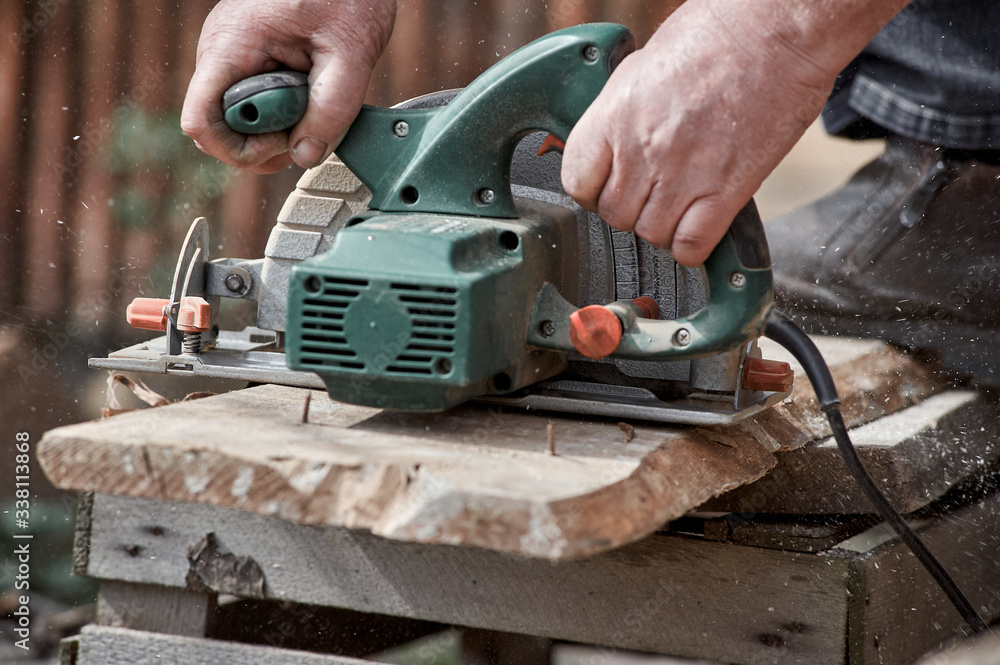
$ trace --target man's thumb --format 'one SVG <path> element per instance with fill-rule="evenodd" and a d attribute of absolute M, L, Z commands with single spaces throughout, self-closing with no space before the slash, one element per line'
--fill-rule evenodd
<path fill-rule="evenodd" d="M 314 54 L 314 63 L 310 75 L 310 88 L 306 113 L 293 129 L 290 136 L 293 160 L 302 167 L 311 168 L 323 162 L 340 143 L 360 109 L 366 93 L 372 69 L 359 64 L 347 62 L 341 54 L 330 54 L 323 57 Z"/>

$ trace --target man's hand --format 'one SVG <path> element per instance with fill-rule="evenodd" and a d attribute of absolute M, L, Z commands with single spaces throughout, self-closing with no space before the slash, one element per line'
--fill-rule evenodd
<path fill-rule="evenodd" d="M 274 173 L 293 162 L 307 168 L 323 162 L 338 145 L 361 107 L 375 63 L 389 40 L 395 16 L 396 0 L 342 0 L 334 4 L 323 0 L 222 0 L 207 17 L 198 45 L 197 65 L 186 95 L 181 120 L 182 129 L 205 152 L 229 164 L 260 173 Z M 235 133 L 223 122 L 222 95 L 232 85 L 246 77 L 283 67 L 309 72 L 310 92 L 306 114 L 291 131 L 252 136 Z"/>
<path fill-rule="evenodd" d="M 836 77 L 887 20 L 906 4 L 905 0 L 840 0 L 836 3 L 777 0 L 688 0 L 663 24 L 645 47 L 625 59 L 567 139 L 561 176 L 566 191 L 588 209 L 596 211 L 614 228 L 632 231 L 655 246 L 669 248 L 678 262 L 690 266 L 700 265 L 723 236 L 735 215 L 821 111 Z"/>

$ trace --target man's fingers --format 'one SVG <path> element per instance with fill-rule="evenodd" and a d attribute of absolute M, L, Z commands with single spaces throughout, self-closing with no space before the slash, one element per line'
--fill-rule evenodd
<path fill-rule="evenodd" d="M 586 112 L 567 139 L 562 162 L 561 180 L 565 191 L 585 208 L 594 212 L 598 211 L 601 194 L 612 168 L 613 155 L 612 150 L 599 126 Z"/>
<path fill-rule="evenodd" d="M 223 114 L 221 92 L 235 82 L 236 70 L 221 64 L 202 60 L 197 67 L 188 89 L 181 115 L 181 128 L 198 146 L 202 151 L 214 156 L 230 165 L 263 173 L 275 172 L 264 165 L 288 149 L 287 133 L 281 132 L 251 136 L 235 132 L 226 125 Z"/>
<path fill-rule="evenodd" d="M 614 160 L 611 172 L 604 185 L 599 197 L 598 213 L 613 228 L 625 231 L 633 230 L 655 186 L 648 178 L 640 177 L 642 164 L 633 164 L 625 155 L 619 155 Z"/>
<path fill-rule="evenodd" d="M 372 68 L 359 62 L 350 62 L 341 54 L 326 54 L 315 59 L 310 75 L 310 86 L 308 106 L 305 114 L 291 132 L 290 142 L 293 161 L 306 168 L 311 168 L 323 162 L 340 143 L 357 114 L 367 89 Z"/>
<path fill-rule="evenodd" d="M 688 207 L 681 216 L 673 232 L 669 247 L 674 258 L 678 263 L 690 267 L 696 267 L 704 263 L 726 232 L 738 211 L 733 209 L 717 196 L 696 198 Z M 637 225 L 637 232 L 642 236 Z"/>
<path fill-rule="evenodd" d="M 251 172 L 261 174 L 271 174 L 276 173 L 290 166 L 293 162 L 291 156 L 287 150 L 274 156 L 264 162 L 253 167 L 246 169 Z"/>

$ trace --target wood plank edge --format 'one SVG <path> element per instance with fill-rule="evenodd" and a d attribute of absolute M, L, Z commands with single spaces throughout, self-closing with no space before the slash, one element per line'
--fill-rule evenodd
<path fill-rule="evenodd" d="M 72 665 L 133 665 L 132 656 L 139 654 L 146 656 L 156 653 L 156 662 L 161 665 L 387 665 L 375 661 L 332 655 L 326 655 L 273 647 L 252 645 L 201 638 L 169 635 L 123 628 L 90 625 L 84 627 L 79 635 L 74 638 L 76 646 L 68 645 L 64 652 Z"/>

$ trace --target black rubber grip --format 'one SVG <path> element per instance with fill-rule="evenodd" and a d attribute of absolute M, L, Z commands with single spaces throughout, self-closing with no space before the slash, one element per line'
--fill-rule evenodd
<path fill-rule="evenodd" d="M 733 239 L 739 260 L 747 269 L 763 269 L 770 268 L 771 264 L 769 249 L 762 222 L 753 199 L 751 199 L 740 211 L 734 219 L 729 229 Z"/>

